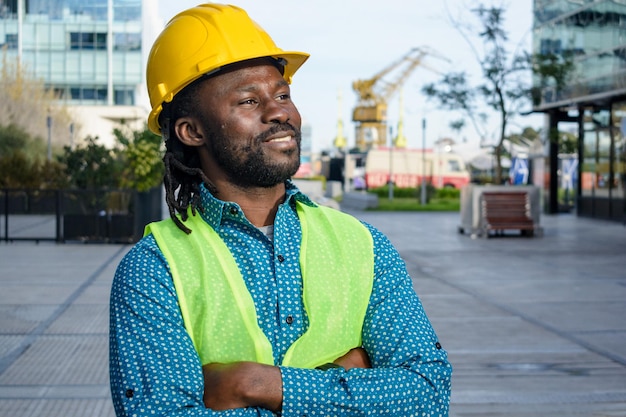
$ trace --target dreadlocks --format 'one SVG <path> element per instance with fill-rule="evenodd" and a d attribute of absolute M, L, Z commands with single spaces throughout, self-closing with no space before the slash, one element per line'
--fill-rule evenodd
<path fill-rule="evenodd" d="M 165 196 L 170 216 L 179 229 L 188 234 L 192 231 L 182 223 L 187 220 L 189 208 L 195 216 L 196 210 L 202 210 L 200 202 L 200 185 L 205 184 L 210 191 L 215 193 L 216 189 L 206 176 L 202 170 L 197 150 L 184 144 L 178 139 L 174 130 L 174 122 L 181 117 L 193 115 L 199 105 L 197 97 L 197 87 L 200 83 L 200 79 L 188 86 L 178 93 L 170 103 L 163 103 L 163 110 L 160 115 L 159 120 L 165 141 L 166 151 L 163 160 L 165 167 L 164 184 L 166 196 Z"/>

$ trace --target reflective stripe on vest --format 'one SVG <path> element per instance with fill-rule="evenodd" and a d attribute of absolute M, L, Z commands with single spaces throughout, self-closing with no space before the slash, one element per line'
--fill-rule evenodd
<path fill-rule="evenodd" d="M 303 277 L 303 303 L 309 319 L 309 329 L 289 347 L 282 361 L 282 365 L 306 368 L 312 368 L 332 361 L 361 344 L 362 327 L 373 285 L 373 244 L 371 234 L 358 220 L 339 211 L 320 206 L 312 207 L 298 202 L 296 206 L 302 229 L 300 264 Z M 251 361 L 275 365 L 271 343 L 258 325 L 255 305 L 232 255 L 217 233 L 202 218 L 190 214 L 186 224 L 193 232 L 187 236 L 169 219 L 148 225 L 145 232 L 153 234 L 170 267 L 184 323 L 203 364 L 219 362 Z"/>

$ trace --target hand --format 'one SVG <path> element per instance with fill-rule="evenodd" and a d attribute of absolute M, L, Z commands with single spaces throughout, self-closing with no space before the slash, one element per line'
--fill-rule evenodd
<path fill-rule="evenodd" d="M 371 368 L 371 364 L 368 356 L 366 351 L 362 347 L 352 349 L 347 353 L 333 362 L 347 370 L 353 368 Z"/>
<path fill-rule="evenodd" d="M 249 407 L 261 407 L 278 413 L 282 407 L 282 377 L 278 367 L 249 362 L 237 362 L 229 364 L 222 364 L 216 363 L 203 365 L 204 385 L 204 402 L 206 407 L 215 410 L 222 410 Z"/>

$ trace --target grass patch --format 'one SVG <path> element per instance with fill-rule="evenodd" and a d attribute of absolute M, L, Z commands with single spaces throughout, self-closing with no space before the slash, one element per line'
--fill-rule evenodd
<path fill-rule="evenodd" d="M 425 205 L 421 204 L 419 199 L 413 198 L 394 197 L 391 202 L 387 197 L 383 198 L 379 197 L 379 203 L 377 208 L 367 210 L 372 211 L 427 211 L 431 212 L 433 211 L 458 212 L 460 209 L 460 200 L 457 198 L 431 198 L 429 202 Z"/>

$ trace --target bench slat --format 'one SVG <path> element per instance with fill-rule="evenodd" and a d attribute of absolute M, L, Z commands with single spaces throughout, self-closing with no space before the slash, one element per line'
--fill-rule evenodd
<path fill-rule="evenodd" d="M 487 237 L 490 230 L 496 231 L 511 230 L 518 230 L 522 231 L 535 229 L 535 225 L 533 220 L 530 215 L 530 206 L 528 194 L 524 192 L 486 192 L 481 195 L 482 200 L 481 203 L 482 215 L 485 225 L 484 227 Z"/>

